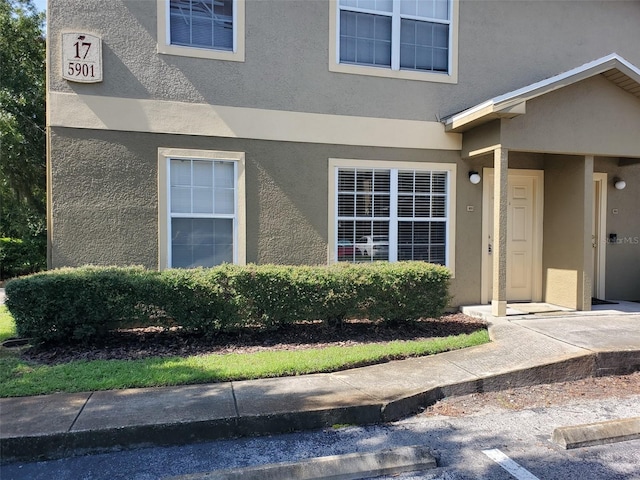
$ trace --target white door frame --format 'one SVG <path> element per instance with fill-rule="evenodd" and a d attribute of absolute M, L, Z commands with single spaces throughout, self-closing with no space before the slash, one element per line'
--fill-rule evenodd
<path fill-rule="evenodd" d="M 544 170 L 508 169 L 508 177 L 521 176 L 533 177 L 534 182 L 533 223 L 533 244 L 532 301 L 537 302 L 542 301 L 542 264 L 544 189 Z M 491 303 L 491 294 L 493 282 L 492 274 L 493 270 L 492 256 L 489 251 L 490 245 L 490 238 L 494 233 L 488 231 L 488 227 L 491 223 L 489 216 L 494 209 L 489 207 L 490 191 L 488 179 L 494 177 L 494 168 L 483 168 L 483 201 L 482 224 L 482 253 L 481 280 L 481 304 Z"/>
<path fill-rule="evenodd" d="M 594 228 L 596 235 L 594 247 L 596 250 L 594 256 L 592 276 L 592 281 L 595 285 L 595 289 L 596 297 L 603 300 L 605 299 L 605 289 L 606 247 L 607 243 L 606 232 L 607 200 L 607 173 L 594 172 L 593 176 L 594 182 L 594 203 L 598 201 L 596 213 L 597 218 L 593 218 Z"/>

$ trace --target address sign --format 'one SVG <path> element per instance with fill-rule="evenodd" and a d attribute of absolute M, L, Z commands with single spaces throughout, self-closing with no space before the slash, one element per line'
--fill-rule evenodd
<path fill-rule="evenodd" d="M 63 54 L 62 63 L 62 77 L 70 81 L 85 83 L 96 83 L 102 81 L 102 59 L 101 38 L 90 34 L 82 33 L 62 33 L 62 50 Z"/>

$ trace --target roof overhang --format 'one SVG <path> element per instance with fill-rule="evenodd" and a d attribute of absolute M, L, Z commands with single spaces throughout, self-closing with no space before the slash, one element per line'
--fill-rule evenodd
<path fill-rule="evenodd" d="M 512 118 L 526 113 L 526 102 L 530 100 L 551 92 L 597 75 L 601 75 L 636 97 L 640 98 L 640 69 L 618 55 L 614 53 L 560 74 L 511 92 L 501 95 L 444 119 L 445 129 L 449 132 L 461 133 L 477 126 L 499 118 Z"/>

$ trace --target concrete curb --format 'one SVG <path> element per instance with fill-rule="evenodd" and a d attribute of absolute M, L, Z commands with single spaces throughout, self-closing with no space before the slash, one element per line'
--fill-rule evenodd
<path fill-rule="evenodd" d="M 381 415 L 382 404 L 332 408 L 324 410 L 296 412 L 266 415 L 228 418 L 203 421 L 188 421 L 173 423 L 142 425 L 94 430 L 83 430 L 43 435 L 8 437 L 0 439 L 1 464 L 19 461 L 34 461 L 49 460 L 79 455 L 99 453 L 134 448 L 161 447 L 203 442 L 229 438 L 287 433 L 324 428 L 337 424 L 352 424 L 363 425 L 383 422 Z"/>
<path fill-rule="evenodd" d="M 567 449 L 571 449 L 638 439 L 640 439 L 640 417 L 616 420 L 595 423 L 556 428 L 552 435 L 552 441 Z"/>
<path fill-rule="evenodd" d="M 437 467 L 435 459 L 426 446 L 408 446 L 368 453 L 356 453 L 315 458 L 298 462 L 282 463 L 235 469 L 223 470 L 165 478 L 165 480 L 273 480 L 293 479 L 300 480 L 325 479 L 340 480 L 359 479 L 385 475 L 392 475 L 406 472 L 427 470 Z"/>

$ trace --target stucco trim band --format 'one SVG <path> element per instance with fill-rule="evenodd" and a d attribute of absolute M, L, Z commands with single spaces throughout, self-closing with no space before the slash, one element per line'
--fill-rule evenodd
<path fill-rule="evenodd" d="M 84 95 L 50 92 L 48 109 L 49 115 L 49 126 L 74 128 L 206 136 L 362 146 L 448 150 L 462 150 L 462 134 L 446 133 L 442 123 L 437 122 L 309 113 L 179 102 Z"/>

